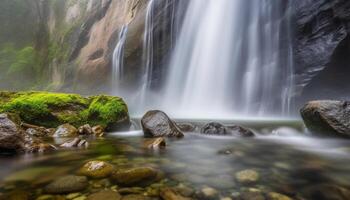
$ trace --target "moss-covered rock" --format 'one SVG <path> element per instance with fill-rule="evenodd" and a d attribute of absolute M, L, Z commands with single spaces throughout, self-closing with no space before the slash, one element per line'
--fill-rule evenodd
<path fill-rule="evenodd" d="M 127 105 L 125 103 L 121 98 L 117 97 L 103 95 L 88 97 L 87 98 L 77 94 L 54 93 L 44 92 L 0 92 L 0 112 L 10 112 L 19 114 L 22 120 L 27 123 L 48 127 L 56 127 L 62 124 L 68 123 L 78 127 L 85 124 L 96 125 L 101 125 L 105 128 L 110 129 L 118 128 L 123 125 L 129 124 L 129 118 Z"/>

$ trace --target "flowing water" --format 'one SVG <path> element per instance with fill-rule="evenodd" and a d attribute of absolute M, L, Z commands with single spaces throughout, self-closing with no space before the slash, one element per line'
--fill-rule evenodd
<path fill-rule="evenodd" d="M 150 186 L 134 188 L 119 186 L 111 179 L 90 179 L 88 188 L 80 192 L 79 196 L 87 196 L 91 193 L 106 189 L 112 189 L 120 191 L 134 191 L 134 193 L 145 194 L 159 200 L 157 189 L 165 187 L 185 187 L 189 193 L 195 199 L 201 200 L 200 191 L 203 187 L 211 187 L 218 191 L 219 197 L 229 197 L 236 199 L 245 195 L 264 195 L 270 192 L 278 192 L 295 199 L 318 200 L 328 198 L 318 198 L 313 195 L 314 190 L 321 189 L 334 197 L 341 195 L 333 190 L 324 190 L 325 184 L 345 191 L 350 188 L 350 155 L 349 142 L 344 140 L 312 138 L 304 135 L 300 128 L 300 123 L 286 121 L 279 124 L 272 124 L 253 122 L 247 122 L 260 136 L 253 138 L 242 138 L 207 136 L 203 136 L 197 133 L 187 133 L 183 139 L 177 140 L 169 140 L 166 148 L 162 150 L 150 150 L 143 147 L 144 140 L 142 131 L 138 130 L 127 132 L 110 133 L 105 138 L 91 139 L 89 149 L 75 149 L 55 152 L 50 154 L 26 156 L 22 156 L 15 158 L 0 158 L 0 199 L 2 193 L 20 194 L 29 193 L 31 199 L 45 195 L 42 189 L 49 183 L 65 175 L 76 174 L 79 168 L 89 160 L 103 160 L 112 164 L 118 169 L 139 166 L 149 166 L 161 170 L 164 174 L 164 178 Z M 258 179 L 248 184 L 240 182 L 236 176 L 243 170 L 252 170 L 259 174 Z M 59 199 L 65 199 L 68 194 L 62 194 L 55 197 Z M 279 127 L 284 123 L 286 127 Z"/>
<path fill-rule="evenodd" d="M 274 114 L 287 114 L 290 110 L 293 82 L 292 77 L 293 73 L 291 43 L 291 30 L 289 30 L 289 9 L 285 10 L 284 1 L 264 0 L 260 1 L 248 0 L 221 0 L 215 1 L 191 0 L 189 5 L 177 43 L 171 59 L 168 80 L 164 89 L 165 97 L 163 101 L 165 109 L 177 116 L 210 116 L 214 117 L 255 116 L 264 116 Z M 283 43 L 288 45 L 283 47 Z"/>
<path fill-rule="evenodd" d="M 115 91 L 119 92 L 118 95 L 123 95 L 125 94 L 121 92 L 123 88 L 122 87 L 121 82 L 123 81 L 124 71 L 124 48 L 127 36 L 128 28 L 127 24 L 121 28 L 119 35 L 119 39 L 117 44 L 114 50 L 113 55 L 112 63 L 113 67 L 112 74 L 112 79 L 113 91 Z"/>

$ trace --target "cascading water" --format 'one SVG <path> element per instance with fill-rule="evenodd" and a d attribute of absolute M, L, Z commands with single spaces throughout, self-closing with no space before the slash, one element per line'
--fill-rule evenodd
<path fill-rule="evenodd" d="M 285 1 L 272 0 L 190 0 L 178 40 L 170 62 L 169 71 L 162 99 L 163 109 L 172 114 L 179 117 L 213 117 L 258 116 L 274 114 L 281 114 L 290 110 L 293 81 L 293 72 L 291 44 L 291 33 L 289 29 L 288 19 L 289 11 Z"/>
<path fill-rule="evenodd" d="M 113 67 L 112 76 L 112 80 L 113 90 L 118 92 L 117 96 L 118 95 L 123 95 L 122 90 L 123 87 L 120 84 L 123 78 L 124 72 L 124 48 L 127 36 L 128 29 L 128 25 L 124 25 L 121 29 L 119 35 L 119 39 L 113 53 L 112 63 Z"/>
<path fill-rule="evenodd" d="M 149 96 L 147 98 L 147 94 L 150 90 L 150 87 L 152 79 L 153 58 L 153 42 L 154 36 L 153 32 L 154 26 L 153 21 L 155 2 L 157 0 L 150 0 L 147 7 L 146 13 L 145 24 L 145 28 L 143 42 L 143 55 L 142 60 L 145 68 L 142 79 L 142 85 L 140 89 L 140 102 L 138 110 L 142 110 L 142 108 L 147 107 L 148 100 Z"/>

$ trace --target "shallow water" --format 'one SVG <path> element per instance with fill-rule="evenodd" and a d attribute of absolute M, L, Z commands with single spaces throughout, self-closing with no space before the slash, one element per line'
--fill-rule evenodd
<path fill-rule="evenodd" d="M 350 189 L 350 141 L 337 139 L 326 139 L 310 137 L 301 132 L 302 128 L 295 125 L 288 124 L 282 128 L 276 128 L 276 124 L 262 125 L 257 123 L 250 126 L 260 135 L 255 138 L 240 138 L 209 136 L 204 136 L 194 133 L 186 133 L 185 138 L 178 140 L 168 140 L 166 150 L 151 150 L 143 148 L 144 139 L 140 130 L 127 132 L 111 133 L 106 137 L 90 141 L 90 147 L 86 150 L 82 149 L 66 150 L 43 155 L 27 155 L 14 158 L 0 158 L 0 193 L 6 193 L 16 190 L 27 191 L 33 199 L 43 194 L 41 189 L 50 182 L 64 175 L 74 174 L 83 164 L 90 160 L 104 160 L 113 164 L 117 167 L 146 166 L 151 166 L 161 170 L 165 173 L 165 179 L 161 181 L 162 187 L 169 186 L 185 185 L 195 190 L 208 186 L 214 188 L 219 191 L 221 197 L 237 197 L 245 191 L 253 188 L 265 192 L 271 191 L 287 195 L 295 199 L 316 199 L 308 196 L 307 188 L 323 183 L 329 184 L 344 188 Z M 258 181 L 249 185 L 239 183 L 235 177 L 236 172 L 248 169 L 256 171 L 259 175 Z M 91 187 L 81 193 L 87 195 L 92 192 L 106 188 L 110 188 L 114 186 L 113 182 L 100 186 L 98 180 L 90 181 Z M 145 194 L 148 188 L 144 188 Z"/>

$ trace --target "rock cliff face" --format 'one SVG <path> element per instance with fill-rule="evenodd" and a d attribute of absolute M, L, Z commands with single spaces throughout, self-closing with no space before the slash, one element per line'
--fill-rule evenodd
<path fill-rule="evenodd" d="M 344 92 L 350 90 L 350 84 L 345 85 L 350 74 L 350 58 L 349 54 L 350 46 L 350 1 L 346 0 L 299 0 L 295 1 L 296 15 L 296 32 L 295 53 L 297 81 L 300 96 L 301 94 L 300 104 L 307 100 L 321 98 L 331 98 L 346 97 Z"/>

